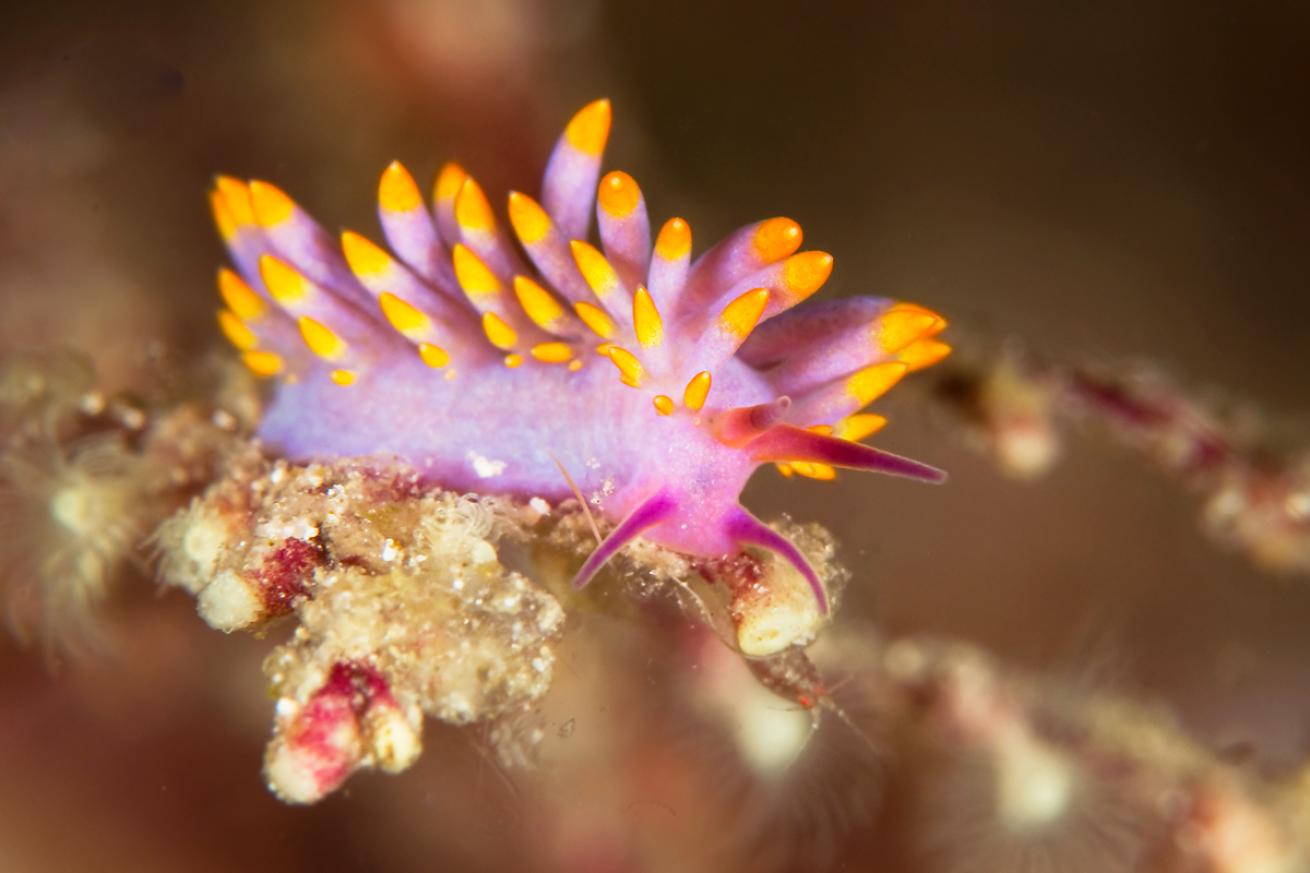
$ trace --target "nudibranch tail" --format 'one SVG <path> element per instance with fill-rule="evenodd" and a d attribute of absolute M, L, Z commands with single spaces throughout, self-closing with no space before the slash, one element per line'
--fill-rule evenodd
<path fill-rule="evenodd" d="M 584 564 L 576 580 L 581 587 L 621 548 L 638 535 L 698 557 L 719 557 L 749 544 L 777 551 L 805 576 L 824 610 L 828 603 L 820 581 L 795 547 L 740 507 L 738 494 L 758 465 L 774 463 L 783 474 L 830 480 L 839 468 L 875 471 L 940 483 L 941 470 L 860 444 L 887 422 L 865 409 L 906 375 L 941 360 L 951 348 L 939 339 L 946 320 L 915 304 L 871 297 L 811 302 L 833 272 L 831 254 L 804 248 L 801 225 L 781 215 L 747 225 L 693 258 L 692 229 L 682 217 L 654 223 L 646 194 L 630 174 L 600 167 L 612 124 L 609 100 L 596 100 L 576 113 L 558 138 L 546 165 L 539 197 L 512 191 L 503 214 L 463 166 L 448 162 L 437 172 L 430 201 L 399 161 L 385 167 L 377 184 L 377 214 L 384 246 L 351 229 L 334 238 L 288 195 L 271 183 L 218 176 L 209 203 L 234 267 L 219 272 L 219 327 L 253 372 L 279 384 L 259 431 L 265 444 L 297 460 L 384 453 L 412 463 L 427 483 L 474 491 L 567 499 L 555 462 L 579 472 L 578 490 L 618 526 Z"/>
<path fill-rule="evenodd" d="M 825 615 L 829 612 L 829 601 L 826 590 L 814 569 L 796 546 L 789 540 L 762 522 L 739 505 L 729 513 L 725 520 L 725 533 L 735 541 L 743 545 L 756 545 L 776 553 L 793 566 L 808 583 L 814 595 L 820 614 Z"/>

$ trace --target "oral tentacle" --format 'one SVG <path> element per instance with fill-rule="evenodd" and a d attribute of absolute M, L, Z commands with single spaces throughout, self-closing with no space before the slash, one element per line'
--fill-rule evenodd
<path fill-rule="evenodd" d="M 678 509 L 676 501 L 667 491 L 661 490 L 645 500 L 630 512 L 586 560 L 573 580 L 573 587 L 580 590 L 587 585 L 601 568 L 621 549 L 646 531 L 671 517 Z"/>
<path fill-rule="evenodd" d="M 728 445 L 741 446 L 760 436 L 775 425 L 784 421 L 791 407 L 791 399 L 785 395 L 768 402 L 748 407 L 739 407 L 728 410 L 716 416 L 712 426 L 718 439 Z"/>
<path fill-rule="evenodd" d="M 744 447 L 758 461 L 788 462 L 795 461 L 825 464 L 834 467 L 888 474 L 936 484 L 946 482 L 947 474 L 938 468 L 869 446 L 800 428 L 784 424 L 776 425 Z"/>

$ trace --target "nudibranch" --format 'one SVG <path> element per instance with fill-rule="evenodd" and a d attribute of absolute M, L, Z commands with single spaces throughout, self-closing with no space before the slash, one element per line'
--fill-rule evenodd
<path fill-rule="evenodd" d="M 921 306 L 881 298 L 855 297 L 801 305 L 827 281 L 834 261 L 826 251 L 800 251 L 803 231 L 789 218 L 772 218 L 741 228 L 694 259 L 688 222 L 672 217 L 653 234 L 644 196 L 632 176 L 618 170 L 599 177 L 611 123 L 610 102 L 598 99 L 571 118 L 548 159 L 539 199 L 511 191 L 504 225 L 479 184 L 455 163 L 439 170 L 430 207 L 410 173 L 396 161 L 381 174 L 378 197 L 380 225 L 389 249 L 351 230 L 334 239 L 279 187 L 220 175 L 211 194 L 212 211 L 235 268 L 219 271 L 220 327 L 254 373 L 279 382 L 257 432 L 264 444 L 292 461 L 378 456 L 398 458 L 418 470 L 423 482 L 450 489 L 561 500 L 580 490 L 616 526 L 584 564 L 575 581 L 581 587 L 623 546 L 638 536 L 694 557 L 723 557 L 750 545 L 775 551 L 802 572 L 826 612 L 824 587 L 797 548 L 742 507 L 738 496 L 756 467 L 773 462 L 783 473 L 828 479 L 841 467 L 941 482 L 941 470 L 861 444 L 886 421 L 863 410 L 907 373 L 928 366 L 951 351 L 938 337 L 946 321 Z"/>

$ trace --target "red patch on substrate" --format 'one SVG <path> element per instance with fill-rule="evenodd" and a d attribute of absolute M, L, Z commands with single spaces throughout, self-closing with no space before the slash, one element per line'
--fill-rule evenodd
<path fill-rule="evenodd" d="M 743 552 L 731 557 L 701 561 L 696 564 L 697 571 L 709 583 L 723 582 L 730 592 L 737 594 L 758 584 L 764 578 L 764 569 L 761 561 L 748 553 Z"/>
<path fill-rule="evenodd" d="M 394 705 L 394 701 L 387 681 L 379 671 L 367 664 L 356 662 L 337 662 L 333 667 L 328 680 L 319 692 L 350 694 L 352 698 L 352 705 L 358 715 L 375 703 Z"/>
<path fill-rule="evenodd" d="M 265 557 L 259 569 L 254 575 L 265 608 L 270 615 L 282 615 L 290 612 L 295 598 L 307 593 L 314 570 L 325 562 L 321 547 L 311 541 L 288 536 L 279 547 Z"/>
<path fill-rule="evenodd" d="M 373 706 L 396 706 L 386 679 L 377 670 L 365 664 L 346 662 L 334 663 L 326 681 L 311 697 L 288 733 L 287 741 L 305 767 L 309 767 L 318 790 L 324 794 L 338 787 L 353 771 L 357 762 L 350 754 L 349 747 L 342 747 L 341 743 L 360 730 L 360 719 Z"/>

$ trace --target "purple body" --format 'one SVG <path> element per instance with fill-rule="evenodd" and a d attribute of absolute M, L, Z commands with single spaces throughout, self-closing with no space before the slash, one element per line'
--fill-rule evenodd
<path fill-rule="evenodd" d="M 420 470 L 425 480 L 455 490 L 561 501 L 573 495 L 559 467 L 563 466 L 591 504 L 616 521 L 657 491 L 668 487 L 690 511 L 684 522 L 663 532 L 658 541 L 673 548 L 701 555 L 723 555 L 735 548 L 707 518 L 737 505 L 737 497 L 758 463 L 739 449 L 725 445 L 691 417 L 654 415 L 648 395 L 619 383 L 609 362 L 599 357 L 575 373 L 561 367 L 508 369 L 496 361 L 446 379 L 413 356 L 396 356 L 363 376 L 346 390 L 322 376 L 279 386 L 258 433 L 275 452 L 297 461 L 339 457 L 396 457 Z M 764 402 L 773 396 L 764 378 L 735 359 L 717 372 L 715 389 L 741 406 Z"/>
<path fill-rule="evenodd" d="M 400 164 L 389 166 L 379 187 L 380 219 L 392 252 L 348 232 L 338 246 L 309 216 L 271 184 L 221 178 L 210 202 L 239 273 L 221 272 L 222 326 L 256 374 L 281 378 L 258 432 L 269 448 L 297 462 L 348 457 L 396 458 L 418 469 L 427 483 L 458 490 L 561 501 L 573 495 L 565 470 L 588 502 L 618 526 L 578 574 L 582 585 L 624 544 L 639 535 L 688 554 L 720 558 L 751 544 L 776 551 L 805 574 L 825 610 L 823 587 L 797 549 L 738 505 L 739 494 L 756 467 L 772 461 L 785 473 L 830 479 L 835 466 L 941 481 L 940 471 L 860 444 L 883 420 L 860 411 L 908 371 L 929 365 L 950 350 L 935 338 L 945 321 L 921 307 L 870 297 L 801 305 L 828 277 L 833 259 L 823 252 L 800 252 L 800 227 L 786 218 L 769 219 L 737 231 L 692 262 L 690 229 L 679 218 L 667 221 L 653 244 L 644 198 L 627 174 L 611 173 L 596 187 L 609 121 L 609 102 L 597 101 L 574 116 L 547 164 L 542 205 L 523 194 L 510 195 L 509 215 L 517 246 L 500 227 L 481 189 L 454 164 L 441 171 L 430 208 Z M 599 247 L 586 242 L 592 213 L 598 215 Z"/>

